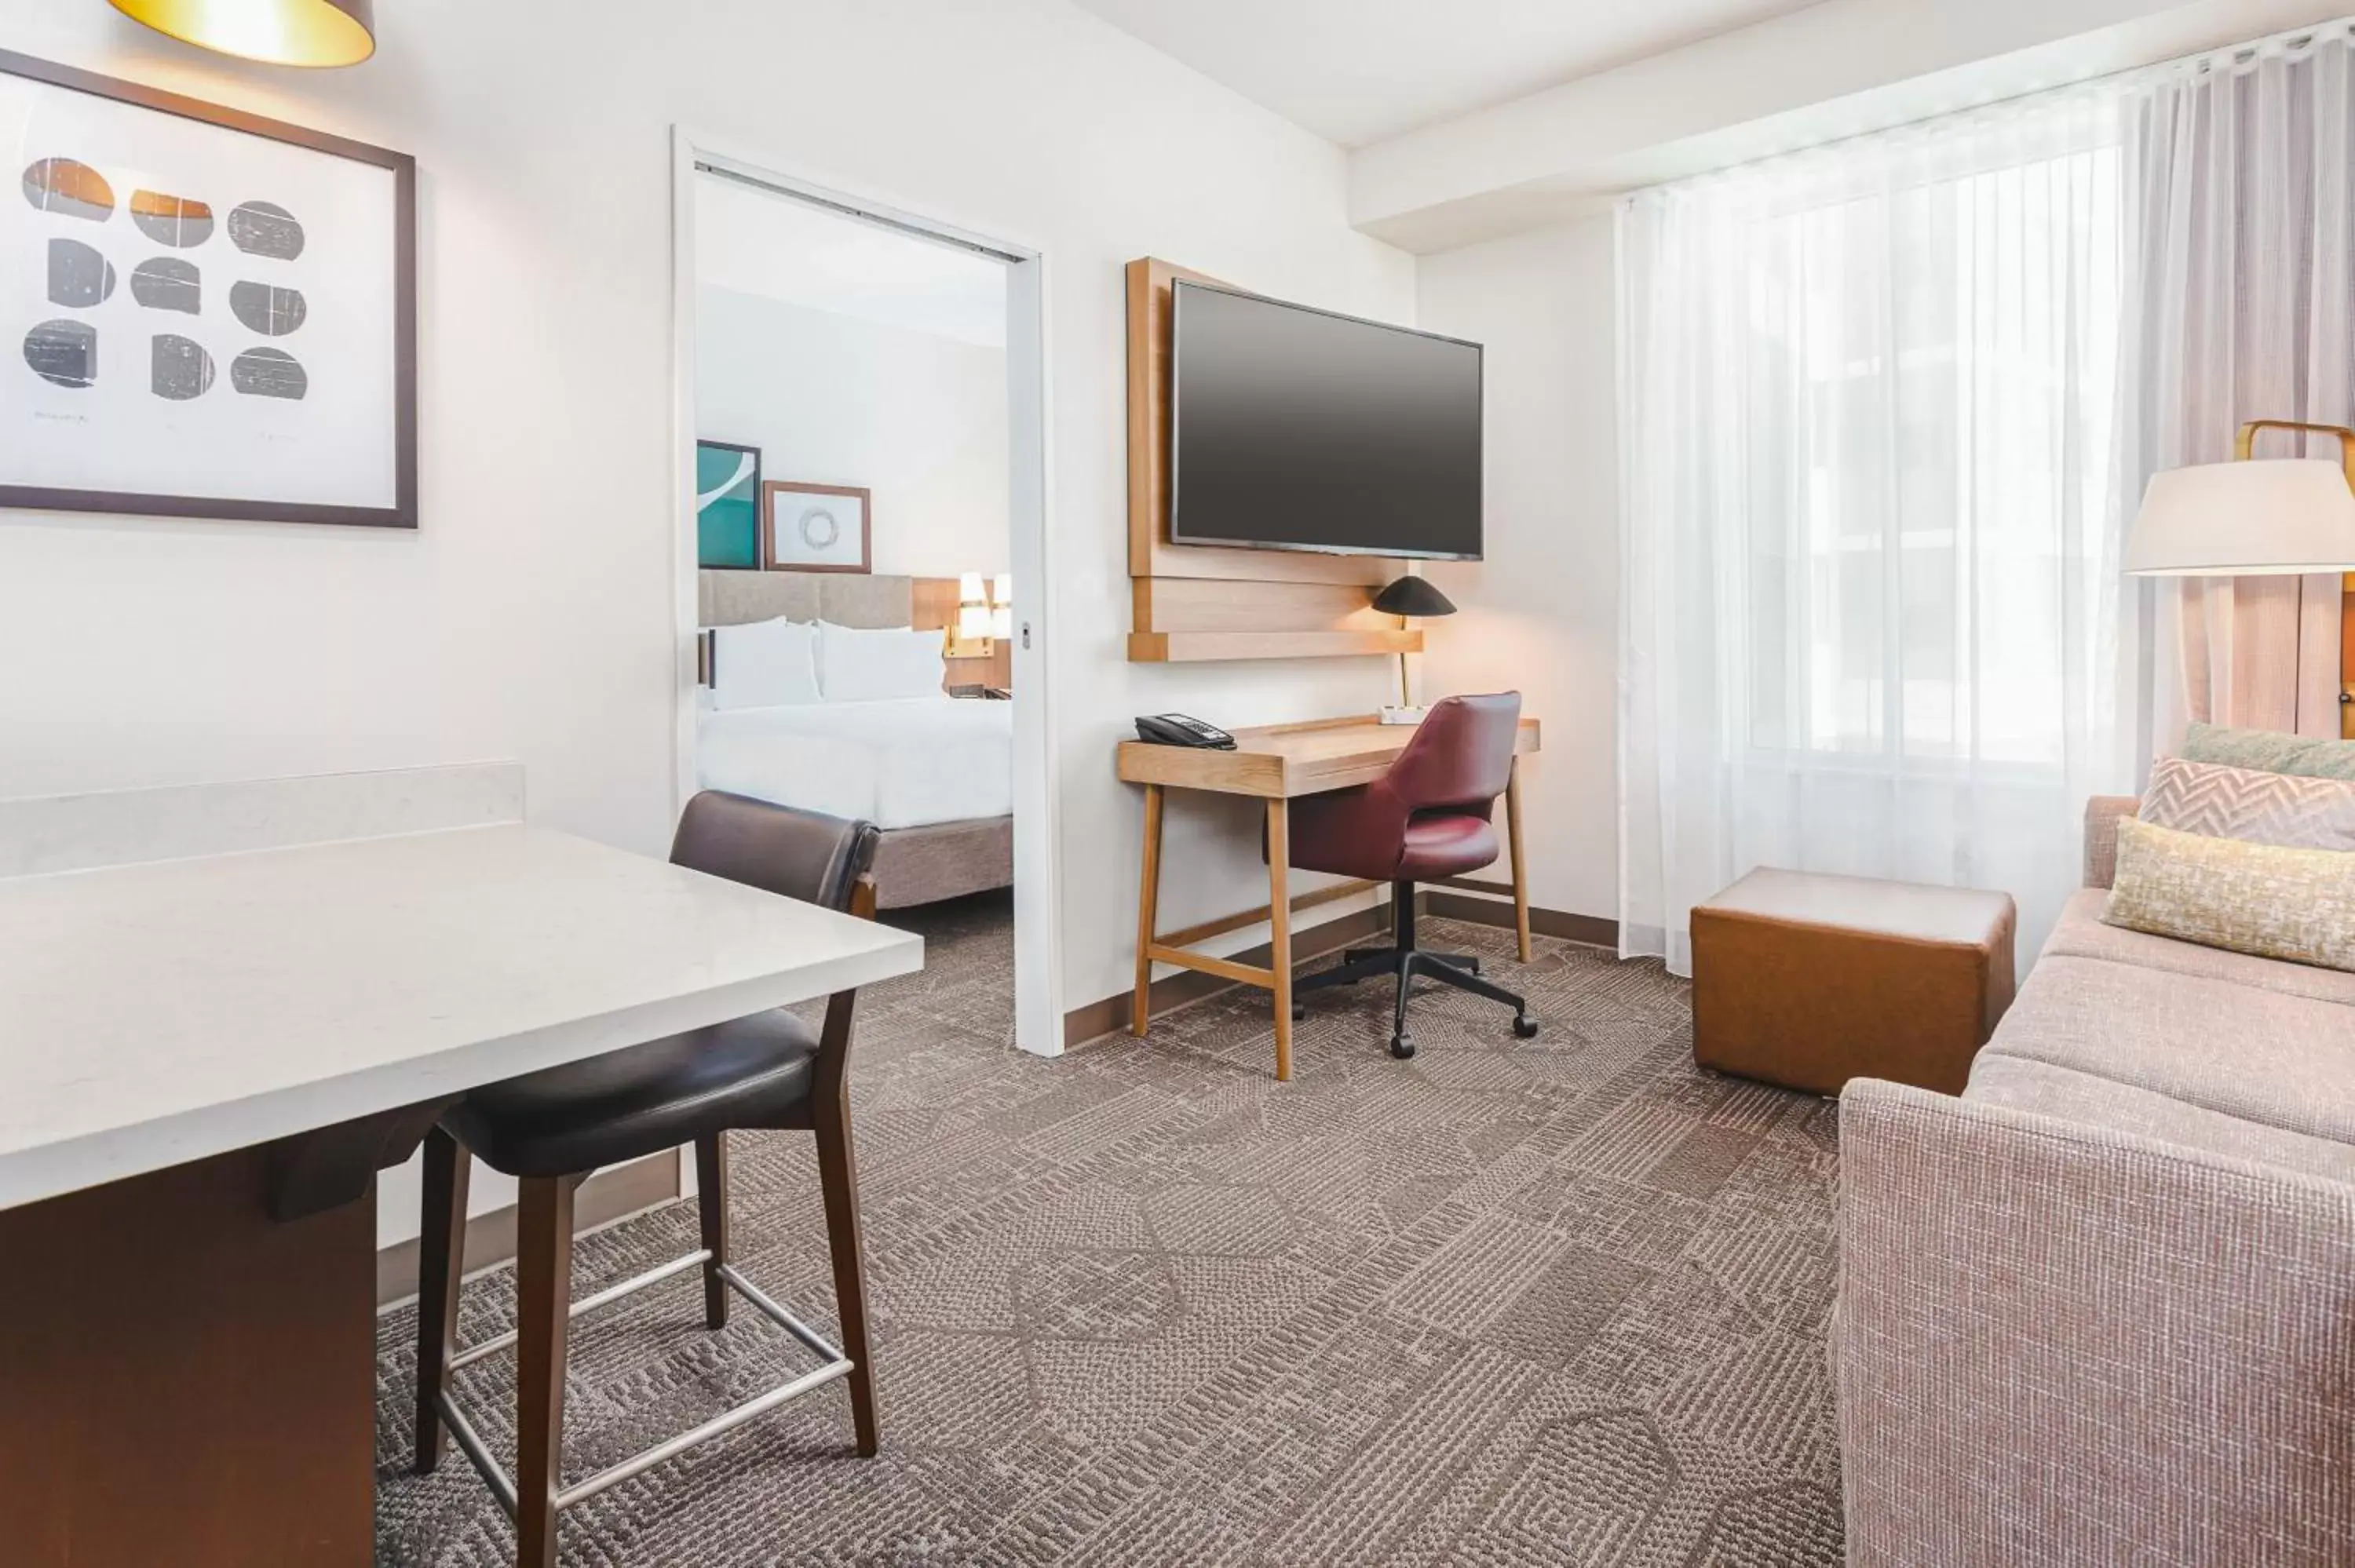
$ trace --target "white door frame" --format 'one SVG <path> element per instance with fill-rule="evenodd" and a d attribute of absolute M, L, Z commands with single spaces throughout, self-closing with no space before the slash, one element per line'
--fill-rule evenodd
<path fill-rule="evenodd" d="M 733 151 L 719 140 L 674 125 L 674 569 L 676 698 L 674 818 L 695 790 L 697 568 L 694 463 L 696 382 L 696 193 L 699 166 L 880 225 L 993 255 L 1007 264 L 1011 567 L 1015 582 L 1013 791 L 1015 803 L 1016 1044 L 1039 1055 L 1056 1056 L 1063 1051 L 1058 771 L 1053 765 L 1055 696 L 1050 638 L 1056 588 L 1047 540 L 1050 510 L 1047 260 L 1040 248 L 990 228 L 949 223 L 920 213 L 883 195 L 787 168 L 777 160 Z"/>

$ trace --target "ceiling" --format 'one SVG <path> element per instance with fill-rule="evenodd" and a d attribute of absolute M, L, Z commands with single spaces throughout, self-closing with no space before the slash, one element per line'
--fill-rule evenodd
<path fill-rule="evenodd" d="M 1076 0 L 1083 8 L 1259 103 L 1346 147 L 1363 145 L 1762 20 L 1808 7 L 1810 0 Z"/>

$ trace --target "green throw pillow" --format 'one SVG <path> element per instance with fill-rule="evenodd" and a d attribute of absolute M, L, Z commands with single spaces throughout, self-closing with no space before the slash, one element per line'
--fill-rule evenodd
<path fill-rule="evenodd" d="M 2196 722 L 2190 724 L 2179 755 L 2187 760 L 2293 776 L 2355 780 L 2355 741 L 2333 740 L 2269 731 L 2231 728 Z"/>

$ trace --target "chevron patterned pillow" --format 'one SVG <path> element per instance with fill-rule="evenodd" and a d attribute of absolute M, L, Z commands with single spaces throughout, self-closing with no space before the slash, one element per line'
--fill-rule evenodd
<path fill-rule="evenodd" d="M 2162 828 L 2202 836 L 2295 848 L 2355 851 L 2355 781 L 2288 775 L 2170 758 L 2158 762 L 2137 813 L 2142 821 Z"/>

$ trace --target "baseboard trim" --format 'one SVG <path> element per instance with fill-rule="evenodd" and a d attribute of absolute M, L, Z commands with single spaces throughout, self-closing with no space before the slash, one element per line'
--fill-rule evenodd
<path fill-rule="evenodd" d="M 1386 902 L 1293 932 L 1294 959 L 1316 957 L 1390 930 L 1390 905 Z M 1068 1012 L 1064 1022 L 1064 1039 L 1071 1046 L 1128 1029 L 1134 1013 L 1134 993 L 1127 991 Z M 1150 1004 L 1156 1016 L 1234 988 L 1235 982 L 1188 969 L 1153 981 Z M 1272 962 L 1272 945 L 1263 943 L 1232 956 L 1235 962 L 1262 968 Z"/>
<path fill-rule="evenodd" d="M 1515 926 L 1514 906 L 1508 900 L 1433 888 L 1421 893 L 1423 909 L 1432 916 L 1510 929 Z M 1619 939 L 1617 921 L 1604 917 L 1579 915 L 1531 906 L 1529 912 L 1531 931 L 1535 934 L 1617 950 Z"/>
<path fill-rule="evenodd" d="M 677 1201 L 682 1196 L 678 1151 L 668 1150 L 596 1173 L 580 1187 L 575 1200 L 576 1234 L 584 1234 Z M 517 1212 L 514 1204 L 473 1216 L 467 1223 L 464 1270 L 468 1276 L 511 1262 L 517 1254 Z M 413 1299 L 418 1288 L 420 1242 L 414 1238 L 380 1249 L 377 1255 L 377 1300 L 379 1310 Z"/>

